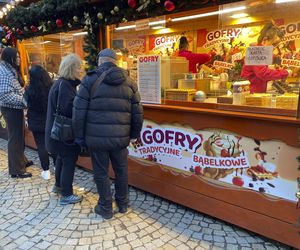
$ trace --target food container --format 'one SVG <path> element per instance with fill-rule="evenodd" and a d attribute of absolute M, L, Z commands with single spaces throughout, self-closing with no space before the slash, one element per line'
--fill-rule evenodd
<path fill-rule="evenodd" d="M 178 82 L 178 89 L 195 89 L 196 81 L 197 80 L 191 79 L 179 79 Z"/>
<path fill-rule="evenodd" d="M 297 109 L 298 105 L 298 96 L 297 94 L 293 94 L 285 93 L 285 94 L 278 96 L 276 96 L 276 108 L 289 109 L 293 109 L 293 110 Z"/>
<path fill-rule="evenodd" d="M 190 73 L 184 73 L 184 76 L 186 80 L 195 80 L 196 78 L 196 74 Z"/>
<path fill-rule="evenodd" d="M 196 90 L 194 89 L 166 89 L 165 92 L 165 99 L 167 100 L 184 101 L 193 101 L 194 96 L 196 92 Z"/>
<path fill-rule="evenodd" d="M 271 107 L 272 105 L 272 95 L 270 94 L 266 94 L 256 93 L 254 94 L 250 94 L 245 96 L 245 103 L 246 105 L 262 107 Z"/>
<path fill-rule="evenodd" d="M 211 81 L 210 84 L 210 90 L 212 91 L 219 90 L 220 88 L 220 77 L 218 76 L 213 76 Z"/>
<path fill-rule="evenodd" d="M 233 104 L 236 105 L 244 105 L 245 103 L 245 96 L 249 94 L 250 93 L 249 89 L 250 83 L 249 81 L 240 81 L 238 82 L 234 82 L 233 85 Z"/>

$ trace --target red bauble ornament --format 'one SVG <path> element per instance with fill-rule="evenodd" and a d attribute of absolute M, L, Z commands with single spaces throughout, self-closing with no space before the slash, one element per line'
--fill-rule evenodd
<path fill-rule="evenodd" d="M 164 7 L 166 11 L 173 11 L 175 8 L 175 6 L 173 2 L 168 0 L 166 2 L 165 0 Z"/>
<path fill-rule="evenodd" d="M 36 32 L 37 31 L 37 27 L 33 25 L 31 25 L 30 28 L 33 32 Z"/>
<path fill-rule="evenodd" d="M 137 3 L 136 0 L 128 0 L 128 6 L 129 4 L 130 8 L 135 9 L 137 7 Z"/>
<path fill-rule="evenodd" d="M 62 27 L 63 25 L 63 23 L 61 19 L 57 19 L 56 22 L 57 27 Z"/>

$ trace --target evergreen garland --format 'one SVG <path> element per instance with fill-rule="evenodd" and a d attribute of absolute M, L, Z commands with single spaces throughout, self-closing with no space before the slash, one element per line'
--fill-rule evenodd
<path fill-rule="evenodd" d="M 150 17 L 154 17 L 176 12 L 222 4 L 240 1 L 238 0 L 129 0 L 41 0 L 26 7 L 19 5 L 8 13 L 2 21 L 3 25 L 0 29 L 0 38 L 3 44 L 7 46 L 14 46 L 16 39 L 22 40 L 28 38 L 61 32 L 66 32 L 77 29 L 83 29 L 88 30 L 88 34 L 85 39 L 86 43 L 84 50 L 91 55 L 85 57 L 89 65 L 89 68 L 93 68 L 97 46 L 98 30 L 100 26 L 104 26 L 110 24 L 117 24 Z M 89 16 L 90 20 L 90 24 L 86 25 L 86 12 Z M 166 7 L 166 1 L 174 7 L 170 9 Z M 133 7 L 132 2 L 135 3 Z"/>

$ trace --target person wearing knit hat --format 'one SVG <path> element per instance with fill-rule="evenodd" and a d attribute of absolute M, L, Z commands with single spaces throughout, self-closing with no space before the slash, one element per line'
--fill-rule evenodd
<path fill-rule="evenodd" d="M 97 60 L 99 63 L 99 59 L 104 57 L 109 58 L 110 58 L 116 61 L 117 60 L 117 56 L 115 52 L 112 50 L 107 48 L 102 50 L 98 53 L 98 60 Z"/>
<path fill-rule="evenodd" d="M 134 142 L 139 138 L 142 127 L 143 119 L 143 109 L 140 100 L 140 95 L 138 91 L 137 85 L 128 75 L 128 71 L 116 66 L 117 56 L 113 50 L 109 49 L 104 49 L 99 52 L 98 57 L 98 68 L 89 72 L 83 80 L 80 88 L 74 101 L 73 116 L 73 127 L 77 143 L 82 146 L 87 146 L 90 150 L 93 167 L 94 178 L 100 198 L 95 208 L 95 213 L 100 215 L 105 219 L 109 219 L 113 217 L 112 204 L 112 194 L 110 186 L 110 181 L 108 173 L 109 163 L 111 159 L 113 169 L 115 173 L 115 199 L 120 213 L 126 213 L 128 208 L 128 167 L 127 158 L 128 152 L 127 147 L 130 142 Z"/>

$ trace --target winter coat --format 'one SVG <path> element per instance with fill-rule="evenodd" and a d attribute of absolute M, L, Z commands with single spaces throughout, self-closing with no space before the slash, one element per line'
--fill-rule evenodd
<path fill-rule="evenodd" d="M 16 109 L 22 109 L 26 108 L 26 104 L 23 98 L 24 91 L 23 90 L 18 79 L 18 74 L 16 70 L 9 64 L 5 62 L 1 62 L 0 65 L 0 106 L 3 107 L 11 108 Z"/>
<path fill-rule="evenodd" d="M 46 147 L 49 152 L 53 154 L 63 153 L 67 153 L 69 150 L 73 150 L 78 148 L 78 146 L 74 144 L 75 145 L 69 145 L 59 141 L 50 138 L 51 131 L 53 124 L 55 116 L 58 97 L 58 92 L 60 100 L 59 106 L 60 114 L 69 118 L 72 118 L 72 111 L 74 98 L 76 94 L 76 86 L 80 84 L 80 80 L 68 80 L 63 78 L 59 78 L 53 85 L 50 90 L 48 100 L 47 114 L 45 134 L 45 141 Z M 60 91 L 59 89 L 60 83 L 61 84 Z"/>
<path fill-rule="evenodd" d="M 108 150 L 127 147 L 129 145 L 130 139 L 134 139 L 139 137 L 143 121 L 143 109 L 140 100 L 140 95 L 137 86 L 128 75 L 127 71 L 123 70 L 112 63 L 106 62 L 95 70 L 88 73 L 83 80 L 74 102 L 73 117 L 73 125 L 76 137 L 80 140 L 84 139 L 88 147 L 103 150 Z M 102 83 L 95 90 L 91 97 L 90 93 L 93 85 L 103 72 L 112 68 L 112 70 L 104 79 Z"/>
<path fill-rule="evenodd" d="M 241 77 L 246 79 L 250 81 L 250 93 L 265 93 L 267 90 L 267 82 L 272 80 L 283 79 L 287 77 L 288 75 L 288 71 L 283 69 L 271 69 L 264 65 L 261 66 L 243 65 L 241 75 Z"/>
<path fill-rule="evenodd" d="M 27 102 L 27 108 L 28 106 L 27 114 L 28 124 L 28 128 L 33 132 L 37 132 L 44 133 L 45 129 L 47 113 L 48 95 L 49 95 L 50 87 L 46 86 L 42 84 L 38 85 L 43 87 L 43 90 L 37 89 L 32 88 L 32 81 L 37 81 L 40 79 L 30 79 L 30 83 L 28 87 L 27 87 L 25 91 L 25 95 L 24 95 Z M 39 90 L 39 94 L 35 92 Z M 41 67 L 39 66 L 33 66 L 36 67 Z"/>
<path fill-rule="evenodd" d="M 197 73 L 196 65 L 199 64 L 203 64 L 209 61 L 210 59 L 210 55 L 203 53 L 205 54 L 200 54 L 194 53 L 190 51 L 186 50 L 183 50 L 178 53 L 179 56 L 184 57 L 189 61 L 189 72 L 193 73 Z"/>

